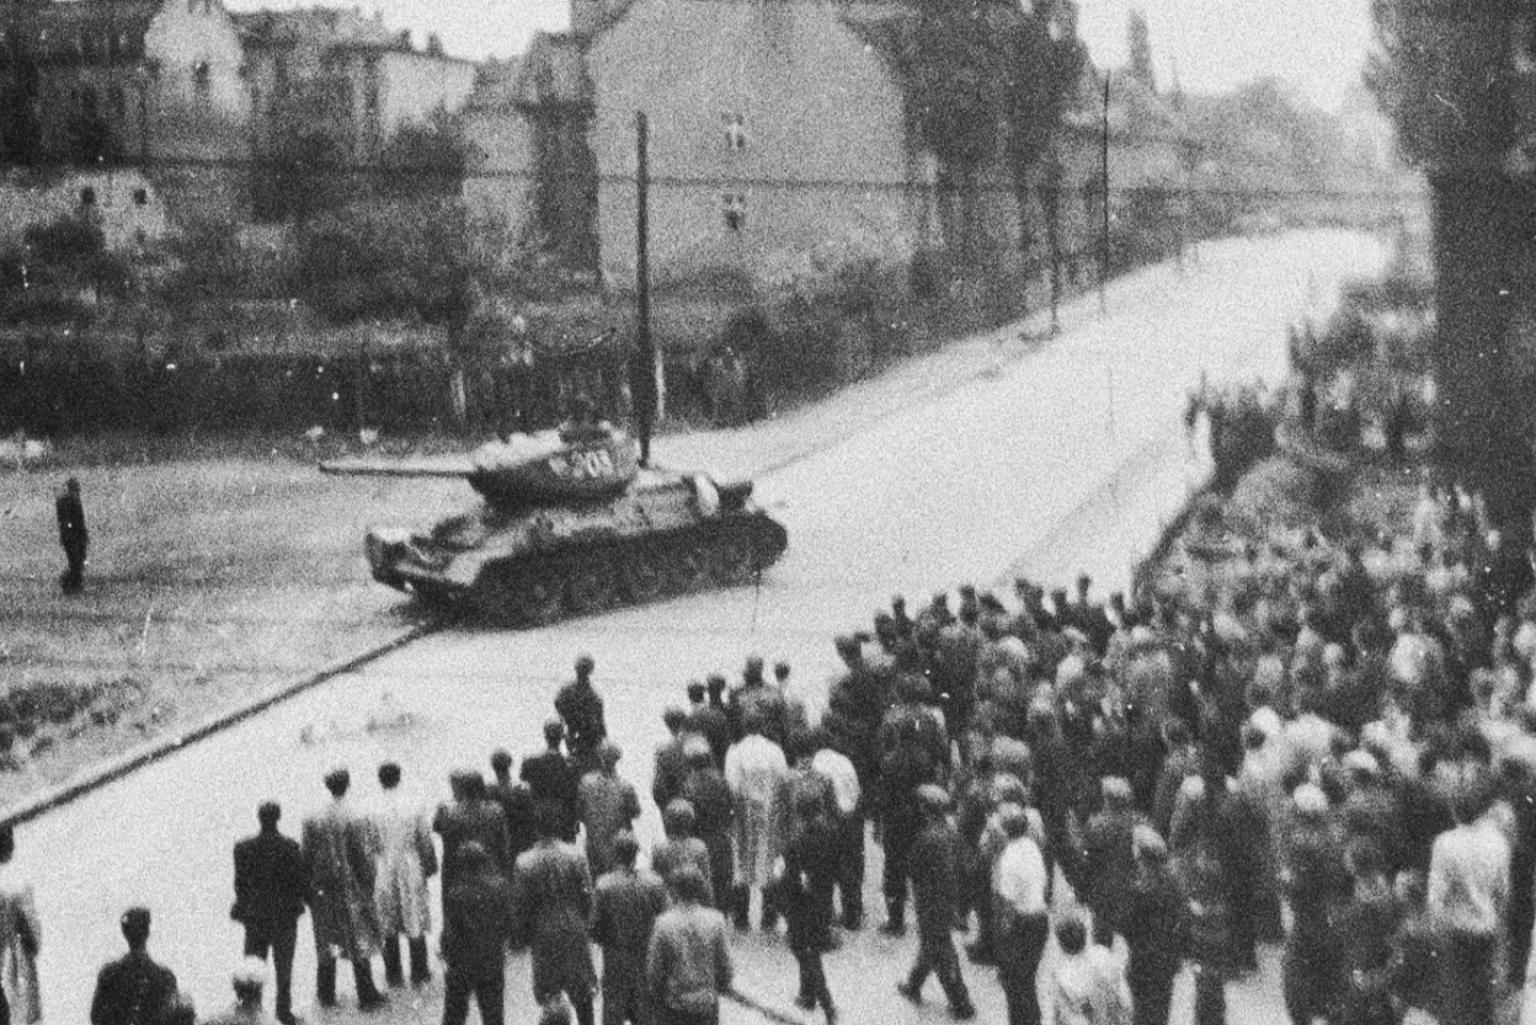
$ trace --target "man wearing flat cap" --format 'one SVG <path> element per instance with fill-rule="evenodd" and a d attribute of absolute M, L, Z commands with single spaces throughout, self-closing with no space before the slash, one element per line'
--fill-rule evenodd
<path fill-rule="evenodd" d="M 607 737 L 603 700 L 594 688 L 591 678 L 596 663 L 592 656 L 584 653 L 575 662 L 575 679 L 562 687 L 554 702 L 555 709 L 565 726 L 570 754 L 578 775 L 599 768 L 597 757 L 598 746 Z"/>
<path fill-rule="evenodd" d="M 265 961 L 255 957 L 246 957 L 236 967 L 231 977 L 235 998 L 235 1005 L 227 1012 L 205 1020 L 203 1025 L 274 1025 L 274 1020 L 262 1012 L 262 995 L 266 976 Z"/>
<path fill-rule="evenodd" d="M 577 802 L 580 777 L 572 762 L 561 750 L 565 737 L 565 725 L 560 718 L 551 718 L 545 722 L 543 729 L 545 750 L 524 758 L 519 777 L 529 788 L 534 806 L 536 818 L 543 814 L 540 809 L 547 806 L 560 818 L 560 838 L 567 843 L 575 841 L 578 829 Z"/>
<path fill-rule="evenodd" d="M 91 1025 L 162 1025 L 177 1002 L 177 979 L 172 971 L 154 961 L 146 951 L 150 930 L 150 911 L 142 907 L 131 907 L 121 916 L 120 927 L 129 949 L 124 956 L 105 965 L 99 972 L 90 1014 Z"/>
<path fill-rule="evenodd" d="M 372 830 L 367 821 L 355 813 L 346 798 L 351 778 L 346 769 L 336 769 L 326 775 L 325 784 L 332 798 L 323 809 L 303 820 L 301 847 L 311 887 L 310 903 L 317 955 L 317 998 L 322 1007 L 336 1006 L 337 958 L 351 962 L 359 1008 L 368 1012 L 387 1004 L 387 999 L 376 989 L 371 972 L 371 958 L 380 948 L 373 901 L 375 872 Z"/>

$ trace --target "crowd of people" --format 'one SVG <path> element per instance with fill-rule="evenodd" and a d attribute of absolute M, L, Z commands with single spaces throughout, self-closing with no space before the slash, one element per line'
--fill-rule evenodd
<path fill-rule="evenodd" d="M 729 929 L 779 931 L 800 967 L 796 1003 L 838 1017 L 823 958 L 867 922 L 862 894 L 871 841 L 881 849 L 884 936 L 917 935 L 911 969 L 895 988 L 915 1003 L 934 974 L 955 1019 L 975 1017 L 970 987 L 980 969 L 995 973 L 1011 1025 L 1165 1024 L 1177 974 L 1192 970 L 1198 1025 L 1224 1022 L 1226 983 L 1256 969 L 1261 944 L 1281 944 L 1285 1010 L 1296 1025 L 1394 1025 L 1407 1019 L 1488 1025 L 1503 987 L 1523 984 L 1536 905 L 1536 607 L 1529 561 L 1492 530 L 1475 495 L 1425 484 L 1411 524 L 1398 531 L 1328 540 L 1307 531 L 1247 543 L 1221 564 L 1100 604 L 1084 576 L 1072 596 L 1017 580 L 1013 603 L 970 587 L 936 595 L 914 614 L 899 597 L 864 632 L 835 639 L 843 667 L 814 718 L 788 685 L 790 667 L 749 658 L 734 688 L 721 674 L 687 685 L 687 702 L 663 711 L 669 739 L 654 752 L 651 794 L 666 834 L 645 857 L 632 827 L 643 811 L 607 727 L 589 656 L 557 696 L 541 750 L 521 760 L 496 750 L 490 783 L 470 768 L 451 775 L 452 799 L 431 814 L 400 796 L 401 767 L 380 765 L 377 794 L 353 806 L 346 769 L 324 777 L 332 800 L 288 839 L 275 803 L 259 808 L 260 833 L 236 845 L 234 918 L 245 927 L 245 961 L 234 977 L 240 1021 L 260 1019 L 263 962 L 272 955 L 277 1021 L 292 1025 L 291 973 L 301 915 L 312 916 L 320 1005 L 336 1004 L 338 960 L 348 961 L 361 1009 L 386 1005 L 370 965 L 381 954 L 386 987 L 428 984 L 434 968 L 427 938 L 440 918 L 445 1025 L 461 1025 L 473 996 L 487 1025 L 501 1022 L 506 948 L 530 950 L 533 996 L 551 1017 L 593 1023 L 600 994 L 604 1023 L 708 1024 L 733 984 Z M 136 907 L 122 917 L 130 954 L 101 972 L 91 1025 L 137 1025 L 189 1017 L 172 975 L 146 954 L 150 913 Z M 36 914 L 0 915 L 0 943 L 36 956 Z M 429 900 L 428 880 L 441 869 L 441 907 Z M 970 933 L 964 966 L 955 933 Z"/>

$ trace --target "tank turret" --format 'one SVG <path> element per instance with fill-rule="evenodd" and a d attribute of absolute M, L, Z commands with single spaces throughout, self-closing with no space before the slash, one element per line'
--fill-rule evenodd
<path fill-rule="evenodd" d="M 751 501 L 751 482 L 718 483 L 705 474 L 640 468 L 634 439 L 606 425 L 567 425 L 560 430 L 521 435 L 480 447 L 465 460 L 417 463 L 349 461 L 321 464 L 322 472 L 345 475 L 464 478 L 484 497 L 482 502 L 423 531 L 381 526 L 368 531 L 364 549 L 374 578 L 431 604 L 467 608 L 498 621 L 537 625 L 623 603 L 644 603 L 664 596 L 749 581 L 780 557 L 787 546 L 787 531 Z"/>

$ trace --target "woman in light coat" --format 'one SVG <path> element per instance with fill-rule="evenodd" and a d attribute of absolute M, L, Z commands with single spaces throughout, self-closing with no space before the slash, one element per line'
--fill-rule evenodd
<path fill-rule="evenodd" d="M 374 901 L 383 947 L 387 983 L 396 986 L 404 983 L 398 936 L 405 935 L 410 952 L 411 982 L 418 985 L 430 980 L 426 937 L 431 927 L 428 879 L 437 872 L 438 863 L 430 826 L 424 808 L 412 802 L 398 791 L 401 774 L 398 764 L 386 761 L 377 772 L 383 790 L 377 810 L 372 817 L 377 843 L 377 861 L 374 885 Z"/>
<path fill-rule="evenodd" d="M 728 750 L 723 773 L 734 799 L 736 824 L 734 918 L 738 929 L 747 927 L 752 889 L 765 890 L 772 880 L 774 866 L 782 851 L 784 814 L 781 805 L 789 770 L 782 747 L 764 735 L 765 723 L 754 709 L 744 717 L 743 727 L 745 735 Z M 762 926 L 769 929 L 777 920 L 766 898 L 762 910 Z"/>

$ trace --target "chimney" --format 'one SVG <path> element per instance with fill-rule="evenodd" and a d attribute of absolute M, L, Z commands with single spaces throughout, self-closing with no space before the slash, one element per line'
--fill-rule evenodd
<path fill-rule="evenodd" d="M 602 0 L 570 0 L 570 30 L 573 35 L 583 39 L 595 34 L 602 22 L 603 10 Z"/>

